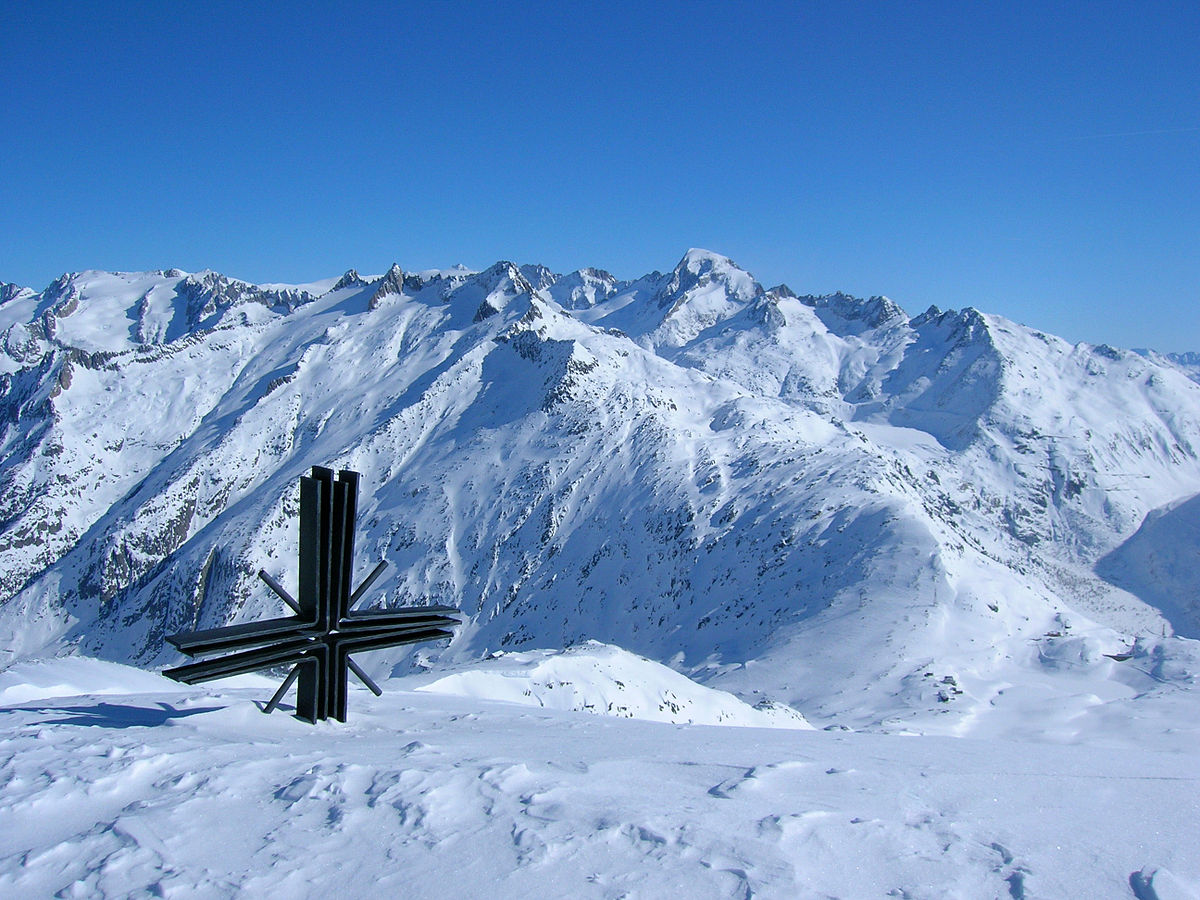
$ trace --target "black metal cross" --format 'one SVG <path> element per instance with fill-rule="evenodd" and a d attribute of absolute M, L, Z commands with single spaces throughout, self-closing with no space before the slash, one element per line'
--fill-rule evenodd
<path fill-rule="evenodd" d="M 174 635 L 166 640 L 189 657 L 228 650 L 230 655 L 189 663 L 162 671 L 165 676 L 191 684 L 288 664 L 294 667 L 263 711 L 271 713 L 298 677 L 296 716 L 313 722 L 331 717 L 346 722 L 348 669 L 378 696 L 383 692 L 350 657 L 349 653 L 451 637 L 450 627 L 460 624 L 456 608 L 444 606 L 411 607 L 377 612 L 354 613 L 352 609 L 388 565 L 381 561 L 356 590 L 351 591 L 354 539 L 359 473 L 342 469 L 336 480 L 331 469 L 313 466 L 311 477 L 300 477 L 299 600 L 295 600 L 276 580 L 261 569 L 258 575 L 296 614 L 287 617 Z"/>

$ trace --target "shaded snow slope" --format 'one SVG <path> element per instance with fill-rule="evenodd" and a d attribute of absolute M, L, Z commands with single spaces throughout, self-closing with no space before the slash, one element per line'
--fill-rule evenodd
<path fill-rule="evenodd" d="M 1149 558 L 1130 558 L 1118 578 L 1098 562 L 1134 535 L 1149 512 L 1200 493 L 1200 387 L 1176 366 L 1111 348 L 1071 344 L 971 309 L 908 316 L 887 298 L 799 297 L 783 286 L 766 290 L 725 256 L 693 249 L 670 271 L 623 283 L 595 268 L 565 275 L 502 261 L 479 273 L 460 268 L 343 277 L 307 286 L 253 286 L 209 272 L 67 275 L 41 293 L 8 289 L 0 313 L 0 636 L 8 658 L 71 649 L 152 667 L 174 661 L 165 634 L 278 614 L 277 601 L 254 577 L 260 566 L 290 586 L 295 578 L 297 479 L 316 463 L 361 471 L 358 572 L 382 558 L 392 563 L 370 603 L 452 603 L 468 620 L 449 647 L 378 656 L 372 670 L 466 663 L 496 650 L 547 649 L 598 639 L 660 662 L 750 702 L 792 703 L 813 720 L 958 733 L 980 719 L 1008 684 L 1035 684 L 1057 697 L 1054 641 L 1067 641 L 1100 694 L 1121 683 L 1107 659 L 1193 615 L 1195 597 L 1168 609 Z M 951 675 L 960 691 L 930 687 Z"/>
<path fill-rule="evenodd" d="M 1097 570 L 1103 577 L 1158 608 L 1169 621 L 1176 634 L 1200 640 L 1200 494 L 1154 511 L 1148 515 L 1136 533 L 1098 563 Z"/>

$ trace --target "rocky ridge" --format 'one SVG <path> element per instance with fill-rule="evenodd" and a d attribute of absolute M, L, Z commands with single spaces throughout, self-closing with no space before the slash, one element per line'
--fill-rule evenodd
<path fill-rule="evenodd" d="M 381 658 L 375 665 L 407 667 L 474 658 L 494 650 L 559 647 L 593 639 L 619 645 L 745 697 L 793 703 L 807 715 L 862 723 L 948 712 L 963 718 L 995 699 L 998 684 L 1070 659 L 1083 668 L 1110 665 L 1104 654 L 1163 654 L 1172 640 L 1200 637 L 1196 595 L 1165 605 L 1152 588 L 1144 542 L 1120 556 L 1144 522 L 1200 492 L 1200 388 L 1173 362 L 1102 346 L 1075 345 L 970 308 L 909 316 L 888 298 L 800 297 L 784 285 L 767 290 L 725 256 L 694 249 L 670 272 L 623 282 L 596 268 L 563 275 L 502 261 L 479 273 L 460 269 L 342 278 L 310 287 L 253 286 L 212 273 L 78 273 L 40 292 L 5 287 L 0 310 L 0 629 L 10 657 L 65 648 L 153 667 L 171 659 L 161 640 L 171 631 L 279 614 L 254 575 L 261 566 L 287 583 L 294 578 L 296 479 L 315 463 L 363 472 L 358 566 L 389 560 L 378 603 L 453 603 L 469 618 L 449 648 Z"/>

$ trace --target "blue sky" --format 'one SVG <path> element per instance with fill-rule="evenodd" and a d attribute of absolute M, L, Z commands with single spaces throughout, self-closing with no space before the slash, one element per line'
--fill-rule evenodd
<path fill-rule="evenodd" d="M 671 267 L 691 245 L 726 253 L 769 285 L 783 281 L 801 293 L 887 294 L 911 312 L 972 305 L 1073 339 L 1176 351 L 1200 348 L 1200 3 L 520 3 L 338 4 L 28 3 L 0 0 L 3 141 L 0 145 L 0 279 L 40 288 L 65 270 L 215 269 L 251 281 L 307 281 L 355 268 L 483 266 L 502 258 L 567 270 L 594 264 L 625 278 Z"/>

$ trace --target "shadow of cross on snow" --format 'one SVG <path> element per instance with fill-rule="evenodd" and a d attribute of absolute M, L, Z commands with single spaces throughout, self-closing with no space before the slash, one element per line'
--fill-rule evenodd
<path fill-rule="evenodd" d="M 445 606 L 412 607 L 355 614 L 352 609 L 388 565 L 382 560 L 355 591 L 351 592 L 355 521 L 359 473 L 342 469 L 336 480 L 331 469 L 313 466 L 312 475 L 300 478 L 299 599 L 295 599 L 262 569 L 258 575 L 296 614 L 286 617 L 173 635 L 166 640 L 189 657 L 232 650 L 229 655 L 190 663 L 162 671 L 165 676 L 190 684 L 291 664 L 293 669 L 263 711 L 270 713 L 298 678 L 296 716 L 313 723 L 330 717 L 346 722 L 348 669 L 378 696 L 382 691 L 350 657 L 349 653 L 452 637 L 448 629 L 460 623 L 456 608 Z"/>
<path fill-rule="evenodd" d="M 120 729 L 135 727 L 157 727 L 172 719 L 207 713 L 221 708 L 217 706 L 190 709 L 180 709 L 163 702 L 157 703 L 158 709 L 129 705 L 100 702 L 92 706 L 45 707 L 34 708 L 41 712 L 66 713 L 74 714 L 63 718 L 47 719 L 44 724 L 90 726 Z"/>

